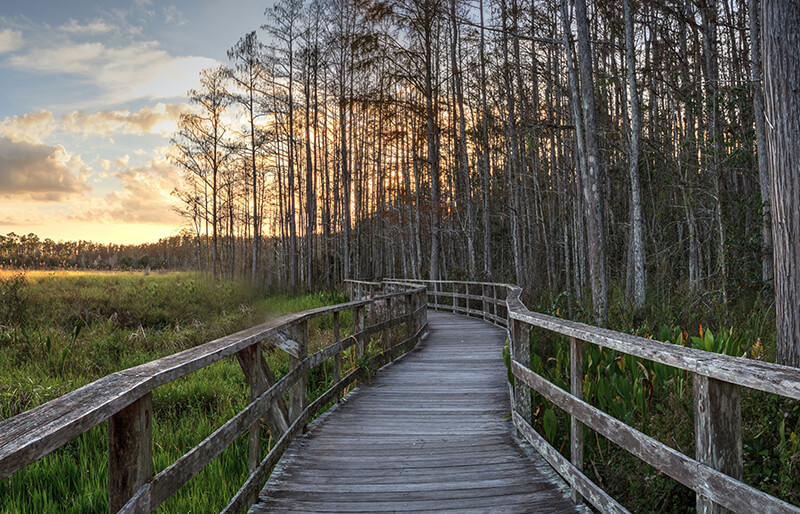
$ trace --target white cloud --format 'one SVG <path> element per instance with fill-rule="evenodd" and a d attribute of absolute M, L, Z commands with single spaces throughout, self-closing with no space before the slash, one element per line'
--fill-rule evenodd
<path fill-rule="evenodd" d="M 45 110 L 41 110 L 35 113 L 29 113 L 19 116 L 16 115 L 11 118 L 5 118 L 0 124 L 0 136 L 4 136 L 15 142 L 25 142 L 35 144 L 42 144 L 44 139 L 50 135 L 56 127 L 56 124 L 52 113 Z"/>
<path fill-rule="evenodd" d="M 99 201 L 84 202 L 85 206 L 75 209 L 72 219 L 76 221 L 95 221 L 176 225 L 180 222 L 180 218 L 172 208 L 177 204 L 171 193 L 180 178 L 180 173 L 175 166 L 163 157 L 156 157 L 144 166 L 135 168 L 128 168 L 113 175 L 122 182 L 122 189 L 110 193 Z M 103 166 L 110 168 L 112 164 L 103 162 Z M 121 164 L 119 158 L 117 164 Z"/>
<path fill-rule="evenodd" d="M 182 12 L 174 5 L 171 5 L 165 8 L 161 8 L 165 23 L 172 24 L 179 26 L 184 26 L 187 22 Z"/>
<path fill-rule="evenodd" d="M 10 29 L 2 29 L 0 32 L 0 54 L 12 52 L 16 51 L 24 46 L 24 40 L 21 31 Z"/>
<path fill-rule="evenodd" d="M 170 104 L 158 103 L 152 107 L 146 107 L 134 112 L 127 110 L 106 110 L 94 113 L 87 113 L 83 111 L 74 111 L 61 117 L 63 130 L 98 135 L 106 137 L 116 133 L 130 134 L 134 135 L 153 134 L 169 137 L 173 135 L 177 130 L 181 114 L 192 111 L 193 107 L 185 103 L 177 104 Z"/>
<path fill-rule="evenodd" d="M 26 197 L 31 200 L 42 201 L 62 201 L 89 191 L 89 187 L 86 183 L 87 174 L 92 170 L 86 166 L 79 155 L 72 156 L 60 145 L 50 146 L 25 142 L 15 142 L 6 137 L 0 137 L 0 195 L 7 197 Z"/>
<path fill-rule="evenodd" d="M 70 19 L 69 22 L 59 27 L 61 31 L 72 34 L 85 35 L 94 35 L 105 34 L 113 31 L 116 28 L 100 19 L 96 19 L 88 23 L 83 25 L 79 23 L 74 19 Z"/>
<path fill-rule="evenodd" d="M 97 103 L 120 103 L 143 98 L 159 99 L 185 96 L 186 91 L 196 86 L 200 70 L 219 64 L 215 59 L 192 56 L 176 57 L 161 49 L 159 43 L 152 41 L 127 43 L 127 45 L 111 46 L 101 42 L 78 43 L 67 38 L 62 41 L 55 40 L 34 48 L 23 54 L 15 54 L 8 61 L 10 65 L 18 69 L 53 74 L 66 74 L 81 77 L 87 83 L 98 87 L 104 94 Z"/>

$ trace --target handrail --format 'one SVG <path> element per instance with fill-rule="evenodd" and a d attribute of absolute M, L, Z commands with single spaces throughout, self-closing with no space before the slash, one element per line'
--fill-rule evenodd
<path fill-rule="evenodd" d="M 518 430 L 573 488 L 573 497 L 577 502 L 582 496 L 601 512 L 628 512 L 582 472 L 584 424 L 644 461 L 698 493 L 697 510 L 706 510 L 714 504 L 738 512 L 763 512 L 800 513 L 799 508 L 743 483 L 741 479 L 742 466 L 740 396 L 741 386 L 800 400 L 800 369 L 748 359 L 718 354 L 621 333 L 530 311 L 521 300 L 522 288 L 511 284 L 457 281 L 434 281 L 401 279 L 404 284 L 422 284 L 428 286 L 429 307 L 482 318 L 508 328 L 511 357 L 511 371 L 516 379 L 512 396 L 513 421 Z M 618 420 L 582 400 L 583 342 L 589 343 L 690 372 L 694 376 L 696 459 L 691 458 Z M 570 392 L 563 390 L 529 368 L 530 356 L 529 331 L 532 326 L 570 337 Z M 571 415 L 571 460 L 567 460 L 531 426 L 531 388 Z M 392 284 L 401 281 L 389 278 L 385 283 Z"/>
<path fill-rule="evenodd" d="M 425 288 L 418 286 L 376 296 L 287 315 L 172 355 L 112 374 L 40 406 L 0 422 L 0 479 L 7 477 L 55 450 L 104 421 L 109 419 L 109 507 L 111 512 L 131 512 L 152 511 L 198 473 L 237 438 L 250 429 L 250 478 L 224 511 L 234 512 L 251 504 L 265 478 L 291 440 L 303 427 L 307 421 L 358 377 L 360 368 L 341 378 L 341 353 L 356 345 L 359 359 L 364 357 L 365 343 L 372 335 L 384 333 L 383 351 L 369 360 L 368 366 L 381 365 L 415 345 L 427 330 Z M 250 385 L 250 404 L 194 448 L 154 477 L 152 466 L 152 390 L 235 354 Z M 270 371 L 261 353 L 260 343 L 279 336 L 289 330 L 292 345 L 273 343 L 290 354 L 291 371 L 273 384 Z M 307 357 L 307 321 L 332 314 L 334 343 Z M 334 385 L 315 401 L 307 406 L 307 372 L 332 358 L 334 362 Z M 262 417 L 266 421 L 277 443 L 265 459 L 259 460 L 259 421 Z M 353 334 L 343 339 L 339 337 L 339 312 L 353 310 Z M 404 340 L 395 342 L 391 338 L 393 328 L 404 324 Z M 289 395 L 288 409 L 282 397 L 287 391 Z"/>

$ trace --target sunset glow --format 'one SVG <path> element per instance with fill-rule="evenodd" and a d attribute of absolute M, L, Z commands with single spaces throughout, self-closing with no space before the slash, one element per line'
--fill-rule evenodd
<path fill-rule="evenodd" d="M 250 21 L 262 15 L 266 5 L 259 1 L 239 2 L 234 12 L 212 1 L 163 3 L 150 0 L 134 0 L 107 2 L 83 0 L 69 3 L 41 1 L 3 3 L 0 7 L 0 233 L 36 234 L 43 238 L 125 243 L 152 241 L 178 232 L 182 220 L 173 210 L 176 201 L 169 193 L 180 184 L 180 174 L 167 157 L 170 138 L 174 135 L 180 115 L 190 109 L 185 91 L 197 87 L 200 70 L 226 61 L 225 51 L 237 41 L 241 33 L 255 28 Z"/>

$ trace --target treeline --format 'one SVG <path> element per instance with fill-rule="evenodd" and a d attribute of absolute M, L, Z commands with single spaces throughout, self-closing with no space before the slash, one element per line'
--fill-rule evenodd
<path fill-rule="evenodd" d="M 199 89 L 189 92 L 197 111 L 182 118 L 174 156 L 187 178 L 179 193 L 186 219 L 201 242 L 201 265 L 213 274 L 249 274 L 254 279 L 296 287 L 335 284 L 342 278 L 392 276 L 503 279 L 547 295 L 562 292 L 593 309 L 596 323 L 606 323 L 610 284 L 623 284 L 632 305 L 642 308 L 647 295 L 666 297 L 680 291 L 724 306 L 737 296 L 771 287 L 773 280 L 769 177 L 763 95 L 758 0 L 591 1 L 571 0 L 279 0 L 267 11 L 261 31 L 247 34 L 228 52 L 231 66 L 204 71 Z M 768 1 L 764 11 L 789 12 L 785 4 Z"/>
<path fill-rule="evenodd" d="M 31 270 L 44 269 L 107 270 L 150 269 L 190 270 L 198 267 L 198 255 L 197 238 L 188 233 L 160 239 L 158 242 L 135 245 L 103 244 L 90 241 L 54 241 L 48 238 L 41 239 L 36 234 L 18 235 L 12 232 L 4 236 L 0 234 L 0 267 Z"/>

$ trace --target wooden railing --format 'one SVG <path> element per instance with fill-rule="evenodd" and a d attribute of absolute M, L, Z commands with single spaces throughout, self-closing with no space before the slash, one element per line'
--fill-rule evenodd
<path fill-rule="evenodd" d="M 360 367 L 342 377 L 341 353 L 355 345 L 358 361 L 365 361 L 365 344 L 374 336 L 382 334 L 380 353 L 368 359 L 365 365 L 373 370 L 413 347 L 427 330 L 425 287 L 394 284 L 388 287 L 389 292 L 369 298 L 284 316 L 260 325 L 148 363 L 112 374 L 36 408 L 0 422 L 0 479 L 7 477 L 57 449 L 105 420 L 109 421 L 108 470 L 110 512 L 151 512 L 163 503 L 242 435 L 249 431 L 249 477 L 222 512 L 238 512 L 252 504 L 269 473 L 291 441 L 314 415 L 334 400 L 360 376 Z M 153 475 L 152 442 L 152 390 L 233 355 L 237 359 L 247 379 L 250 391 L 250 403 L 200 443 L 158 474 Z M 322 316 L 332 316 L 334 343 L 308 356 L 308 321 Z M 308 372 L 333 358 L 334 385 L 308 404 Z M 274 345 L 290 355 L 291 370 L 275 382 L 262 353 L 262 343 Z M 259 423 L 263 417 L 276 442 L 264 458 L 260 460 Z M 344 311 L 353 311 L 353 335 L 341 339 L 339 314 Z M 404 325 L 402 340 L 392 341 L 399 325 Z M 288 407 L 283 399 L 288 391 Z"/>
<path fill-rule="evenodd" d="M 511 354 L 511 371 L 516 379 L 513 391 L 513 420 L 517 429 L 572 487 L 574 500 L 585 499 L 601 512 L 628 512 L 623 507 L 583 473 L 583 443 L 584 425 L 696 492 L 698 512 L 719 512 L 721 508 L 744 513 L 800 513 L 800 509 L 741 482 L 743 469 L 741 423 L 740 390 L 746 388 L 775 394 L 796 400 L 800 399 L 800 369 L 737 357 L 722 355 L 630 335 L 532 312 L 520 301 L 521 289 L 516 285 L 454 281 L 422 281 L 403 279 L 402 284 L 426 284 L 429 307 L 482 318 L 508 328 Z M 690 372 L 694 377 L 695 458 L 691 458 L 611 416 L 582 399 L 584 342 Z M 530 330 L 534 327 L 570 338 L 570 392 L 558 387 L 530 369 Z M 569 460 L 545 440 L 531 425 L 531 388 L 571 416 Z M 401 282 L 387 279 L 387 285 Z"/>

